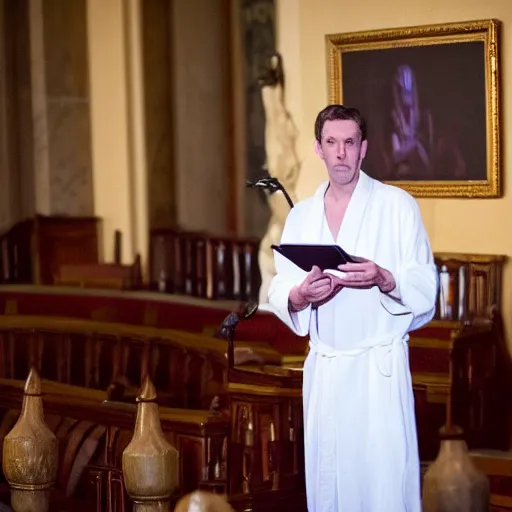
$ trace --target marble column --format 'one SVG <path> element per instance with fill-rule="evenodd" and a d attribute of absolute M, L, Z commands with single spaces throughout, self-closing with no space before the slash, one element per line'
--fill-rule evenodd
<path fill-rule="evenodd" d="M 143 0 L 141 15 L 144 94 L 146 162 L 147 162 L 147 187 L 149 228 L 173 227 L 176 222 L 176 187 L 173 161 L 175 153 L 173 136 L 172 85 L 172 56 L 171 45 L 172 37 L 171 2 L 167 0 Z"/>
<path fill-rule="evenodd" d="M 31 112 L 30 75 L 30 58 L 28 48 L 28 0 L 0 0 L 0 67 L 2 71 L 0 78 L 0 231 L 4 231 L 20 219 L 34 213 L 34 196 L 32 160 L 32 140 L 30 136 L 32 123 Z"/>
<path fill-rule="evenodd" d="M 196 0 L 172 2 L 172 79 L 173 99 L 172 106 L 174 133 L 176 196 L 177 223 L 185 230 L 224 234 L 228 231 L 228 202 L 236 199 L 230 196 L 229 174 L 231 143 L 229 135 L 230 116 L 229 71 L 227 64 L 228 5 L 226 1 Z"/>
<path fill-rule="evenodd" d="M 32 87 L 34 142 L 34 165 L 36 180 L 36 201 L 38 212 L 56 215 L 87 216 L 94 213 L 93 200 L 89 102 L 86 0 L 30 0 L 30 24 L 32 67 Z"/>
<path fill-rule="evenodd" d="M 35 214 L 85 216 L 94 214 L 93 204 L 88 87 L 88 63 L 86 29 L 86 0 L 0 0 L 0 66 L 3 71 L 0 78 L 0 177 L 2 185 L 0 195 L 0 231 L 19 220 Z"/>
<path fill-rule="evenodd" d="M 11 167 L 12 155 L 9 146 L 9 137 L 8 104 L 9 103 L 8 90 L 7 73 L 0 73 L 0 184 L 0 231 L 2 231 L 10 225 L 12 216 L 11 207 L 11 202 L 15 193 L 12 184 L 12 176 Z M 2 0 L 0 4 L 0 69 L 5 70 L 8 68 L 8 58 L 6 46 L 5 29 L 5 18 L 4 1 Z"/>
<path fill-rule="evenodd" d="M 14 223 L 19 220 L 33 216 L 36 212 L 36 185 L 35 181 L 36 173 L 35 169 L 32 85 L 32 62 L 29 11 L 30 13 L 30 0 L 2 0 L 4 5 L 6 38 L 9 61 L 9 68 L 6 74 L 9 87 L 10 106 L 8 134 L 12 165 L 11 170 L 11 178 L 17 189 L 16 199 L 18 208 L 11 210 L 11 222 Z"/>

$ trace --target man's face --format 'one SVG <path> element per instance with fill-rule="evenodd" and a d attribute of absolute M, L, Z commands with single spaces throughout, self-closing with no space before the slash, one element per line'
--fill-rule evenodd
<path fill-rule="evenodd" d="M 358 176 L 361 163 L 366 155 L 367 147 L 367 141 L 361 141 L 361 133 L 358 124 L 351 120 L 337 120 L 333 121 L 326 121 L 323 127 L 321 143 L 315 142 L 315 149 L 320 158 L 324 161 L 328 171 L 330 181 L 338 185 L 344 185 L 352 183 Z"/>

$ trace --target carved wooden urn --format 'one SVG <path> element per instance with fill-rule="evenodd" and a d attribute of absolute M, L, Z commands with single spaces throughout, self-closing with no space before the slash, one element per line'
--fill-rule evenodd
<path fill-rule="evenodd" d="M 441 444 L 438 456 L 425 473 L 423 484 L 423 512 L 488 512 L 490 496 L 488 479 L 485 474 L 479 471 L 469 456 L 467 445 L 463 437 L 463 431 L 457 427 L 442 427 L 441 432 Z"/>
<path fill-rule="evenodd" d="M 49 507 L 49 493 L 56 480 L 58 464 L 58 447 L 57 438 L 45 423 L 44 417 L 40 378 L 36 370 L 32 369 L 26 381 L 21 412 L 18 421 L 10 432 L 5 436 L 3 446 L 3 472 L 11 488 L 11 506 L 15 512 L 47 512 Z"/>
<path fill-rule="evenodd" d="M 169 444 L 163 434 L 161 427 L 155 389 L 150 379 L 146 376 L 138 401 L 137 417 L 133 437 L 123 453 L 122 464 L 125 485 L 128 495 L 134 502 L 134 512 L 156 512 L 169 510 L 170 496 L 178 489 L 179 478 L 178 451 Z"/>
<path fill-rule="evenodd" d="M 229 504 L 223 496 L 203 491 L 195 491 L 181 498 L 177 504 L 174 512 L 233 512 L 233 508 Z"/>

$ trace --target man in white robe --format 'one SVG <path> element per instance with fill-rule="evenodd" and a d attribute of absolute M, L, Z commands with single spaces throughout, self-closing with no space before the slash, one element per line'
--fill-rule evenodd
<path fill-rule="evenodd" d="M 280 243 L 311 244 L 337 244 L 350 254 L 358 257 L 358 262 L 340 266 L 340 272 L 322 272 L 317 267 L 306 273 L 276 252 L 275 259 L 277 273 L 269 288 L 269 304 L 273 311 L 297 334 L 310 337 L 310 350 L 304 365 L 303 388 L 307 498 L 309 512 L 419 512 L 421 508 L 419 465 L 413 393 L 408 357 L 408 333 L 428 323 L 434 315 L 438 283 L 437 273 L 430 245 L 416 201 L 403 190 L 374 180 L 360 169 L 367 150 L 366 123 L 357 110 L 339 105 L 330 105 L 319 114 L 315 126 L 315 150 L 325 163 L 330 179 L 322 184 L 313 196 L 297 204 L 289 213 Z"/>

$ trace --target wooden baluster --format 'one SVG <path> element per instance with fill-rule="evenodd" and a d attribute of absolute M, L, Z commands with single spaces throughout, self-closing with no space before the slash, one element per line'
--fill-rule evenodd
<path fill-rule="evenodd" d="M 278 490 L 279 486 L 279 472 L 278 449 L 278 441 L 276 435 L 276 430 L 274 420 L 272 419 L 269 426 L 268 449 L 268 462 L 270 477 L 272 484 L 272 490 Z"/>
<path fill-rule="evenodd" d="M 254 451 L 255 441 L 254 436 L 255 434 L 254 429 L 254 425 L 251 412 L 250 411 L 248 421 L 245 426 L 244 433 L 243 462 L 242 468 L 243 484 L 243 492 L 248 495 L 251 491 L 254 461 Z"/>
<path fill-rule="evenodd" d="M 187 233 L 182 236 L 182 251 L 184 278 L 184 294 L 188 296 L 194 296 L 195 280 L 195 266 L 196 252 L 194 233 Z"/>
<path fill-rule="evenodd" d="M 463 435 L 463 431 L 459 427 L 447 425 L 441 429 L 441 444 L 437 458 L 428 468 L 423 479 L 422 498 L 423 512 L 459 512 L 463 511 L 480 512 L 489 512 L 490 490 L 488 478 L 475 464 L 469 455 L 469 451 Z"/>
<path fill-rule="evenodd" d="M 233 512 L 233 509 L 223 496 L 203 491 L 195 491 L 185 496 L 179 500 L 174 511 L 175 512 Z"/>
<path fill-rule="evenodd" d="M 233 269 L 232 280 L 232 299 L 237 300 L 246 300 L 246 299 L 243 293 L 244 289 L 244 273 L 243 242 L 234 238 L 231 242 L 232 265 Z"/>
<path fill-rule="evenodd" d="M 44 418 L 40 379 L 36 370 L 32 368 L 26 381 L 21 413 L 17 422 L 11 431 L 4 437 L 3 454 L 3 468 L 4 474 L 11 488 L 11 506 L 15 512 L 47 512 L 49 508 L 49 495 L 56 479 L 58 463 L 58 445 L 56 437 L 45 423 Z"/>
<path fill-rule="evenodd" d="M 114 264 L 117 265 L 121 265 L 122 263 L 122 232 L 119 230 L 115 230 L 114 235 Z"/>
<path fill-rule="evenodd" d="M 296 402 L 290 402 L 289 407 L 289 414 L 288 418 L 289 430 L 289 441 L 292 447 L 292 473 L 296 475 L 299 471 L 299 460 L 297 431 L 297 427 L 300 423 L 300 415 L 297 404 Z"/>
<path fill-rule="evenodd" d="M 212 298 L 216 300 L 225 298 L 226 290 L 225 267 L 225 247 L 222 241 L 216 238 L 210 238 L 211 247 L 210 256 L 212 260 L 211 262 L 213 286 L 212 293 Z"/>
<path fill-rule="evenodd" d="M 139 402 L 134 434 L 122 457 L 122 467 L 127 493 L 134 502 L 134 512 L 159 512 L 168 511 L 170 506 L 170 497 L 178 487 L 178 451 L 169 444 L 163 434 L 160 422 L 155 387 L 147 375 L 140 394 L 137 400 Z"/>
<path fill-rule="evenodd" d="M 173 273 L 174 286 L 171 292 L 178 294 L 184 294 L 185 288 L 185 273 L 183 251 L 184 243 L 183 238 L 183 234 L 179 232 L 176 232 L 173 246 L 173 251 L 174 255 L 173 258 L 174 262 Z"/>
<path fill-rule="evenodd" d="M 203 298 L 207 298 L 207 238 L 203 235 L 198 235 L 196 242 L 195 253 L 196 251 L 195 266 L 195 276 L 194 295 Z"/>
<path fill-rule="evenodd" d="M 241 300 L 246 301 L 257 301 L 259 298 L 259 289 L 261 284 L 261 280 L 258 257 L 259 242 L 250 240 L 241 241 L 241 257 L 242 279 L 242 291 Z"/>

